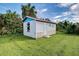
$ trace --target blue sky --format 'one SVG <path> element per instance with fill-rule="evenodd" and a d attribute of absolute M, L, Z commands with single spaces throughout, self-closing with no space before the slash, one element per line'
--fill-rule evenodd
<path fill-rule="evenodd" d="M 36 3 L 34 4 L 35 3 L 31 4 L 35 6 L 37 11 L 37 15 L 38 17 L 47 18 L 54 19 L 54 20 L 58 19 L 62 19 L 62 20 L 66 19 L 70 19 L 75 17 L 76 16 L 78 16 L 79 14 L 79 10 L 78 12 L 79 8 L 79 6 L 78 8 L 79 4 L 71 3 Z M 21 15 L 22 10 L 21 12 L 21 5 L 24 3 L 0 3 L 0 13 L 5 13 L 6 11 L 6 10 L 10 9 L 11 11 L 15 11 L 19 14 Z M 73 17 L 73 16 L 74 16 L 74 17 Z"/>

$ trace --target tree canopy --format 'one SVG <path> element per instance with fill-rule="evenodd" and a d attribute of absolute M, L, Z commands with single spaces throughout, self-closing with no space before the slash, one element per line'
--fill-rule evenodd
<path fill-rule="evenodd" d="M 35 6 L 33 6 L 29 3 L 30 4 L 22 5 L 21 10 L 22 8 L 22 18 L 24 18 L 26 16 L 36 17 L 37 11 L 36 13 Z"/>

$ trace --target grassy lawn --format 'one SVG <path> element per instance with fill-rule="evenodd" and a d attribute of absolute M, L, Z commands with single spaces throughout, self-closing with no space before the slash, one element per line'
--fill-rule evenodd
<path fill-rule="evenodd" d="M 71 35 L 60 33 L 56 33 L 58 34 L 53 35 L 49 38 L 42 38 L 35 40 L 31 38 L 21 35 L 17 34 L 0 36 L 0 55 L 5 55 L 12 56 L 10 55 L 15 56 L 25 56 L 30 55 L 28 56 L 32 55 L 39 56 L 37 55 L 42 56 L 50 56 L 55 55 L 55 56 L 59 55 L 57 56 L 62 55 L 60 56 L 65 55 L 79 55 L 79 36 L 75 35 Z"/>

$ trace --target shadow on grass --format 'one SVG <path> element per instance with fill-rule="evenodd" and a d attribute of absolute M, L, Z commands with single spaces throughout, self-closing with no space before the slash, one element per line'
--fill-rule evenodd
<path fill-rule="evenodd" d="M 79 34 L 72 34 L 64 33 L 65 35 L 72 36 L 79 36 Z"/>
<path fill-rule="evenodd" d="M 17 37 L 19 41 L 19 39 L 24 40 L 37 40 L 34 38 L 22 35 L 17 35 L 16 39 Z"/>

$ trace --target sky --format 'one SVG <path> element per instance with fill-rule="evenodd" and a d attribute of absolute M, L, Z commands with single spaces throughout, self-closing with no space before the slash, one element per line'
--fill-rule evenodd
<path fill-rule="evenodd" d="M 67 20 L 75 22 L 79 22 L 79 4 L 75 3 L 32 3 L 32 5 L 34 5 L 36 9 L 37 13 L 37 17 L 42 18 L 48 18 L 52 20 L 53 21 L 60 21 Z M 15 11 L 19 14 L 21 15 L 22 11 L 21 9 L 21 5 L 24 5 L 24 3 L 0 3 L 0 13 L 6 13 L 6 10 L 10 9 L 11 11 Z"/>

